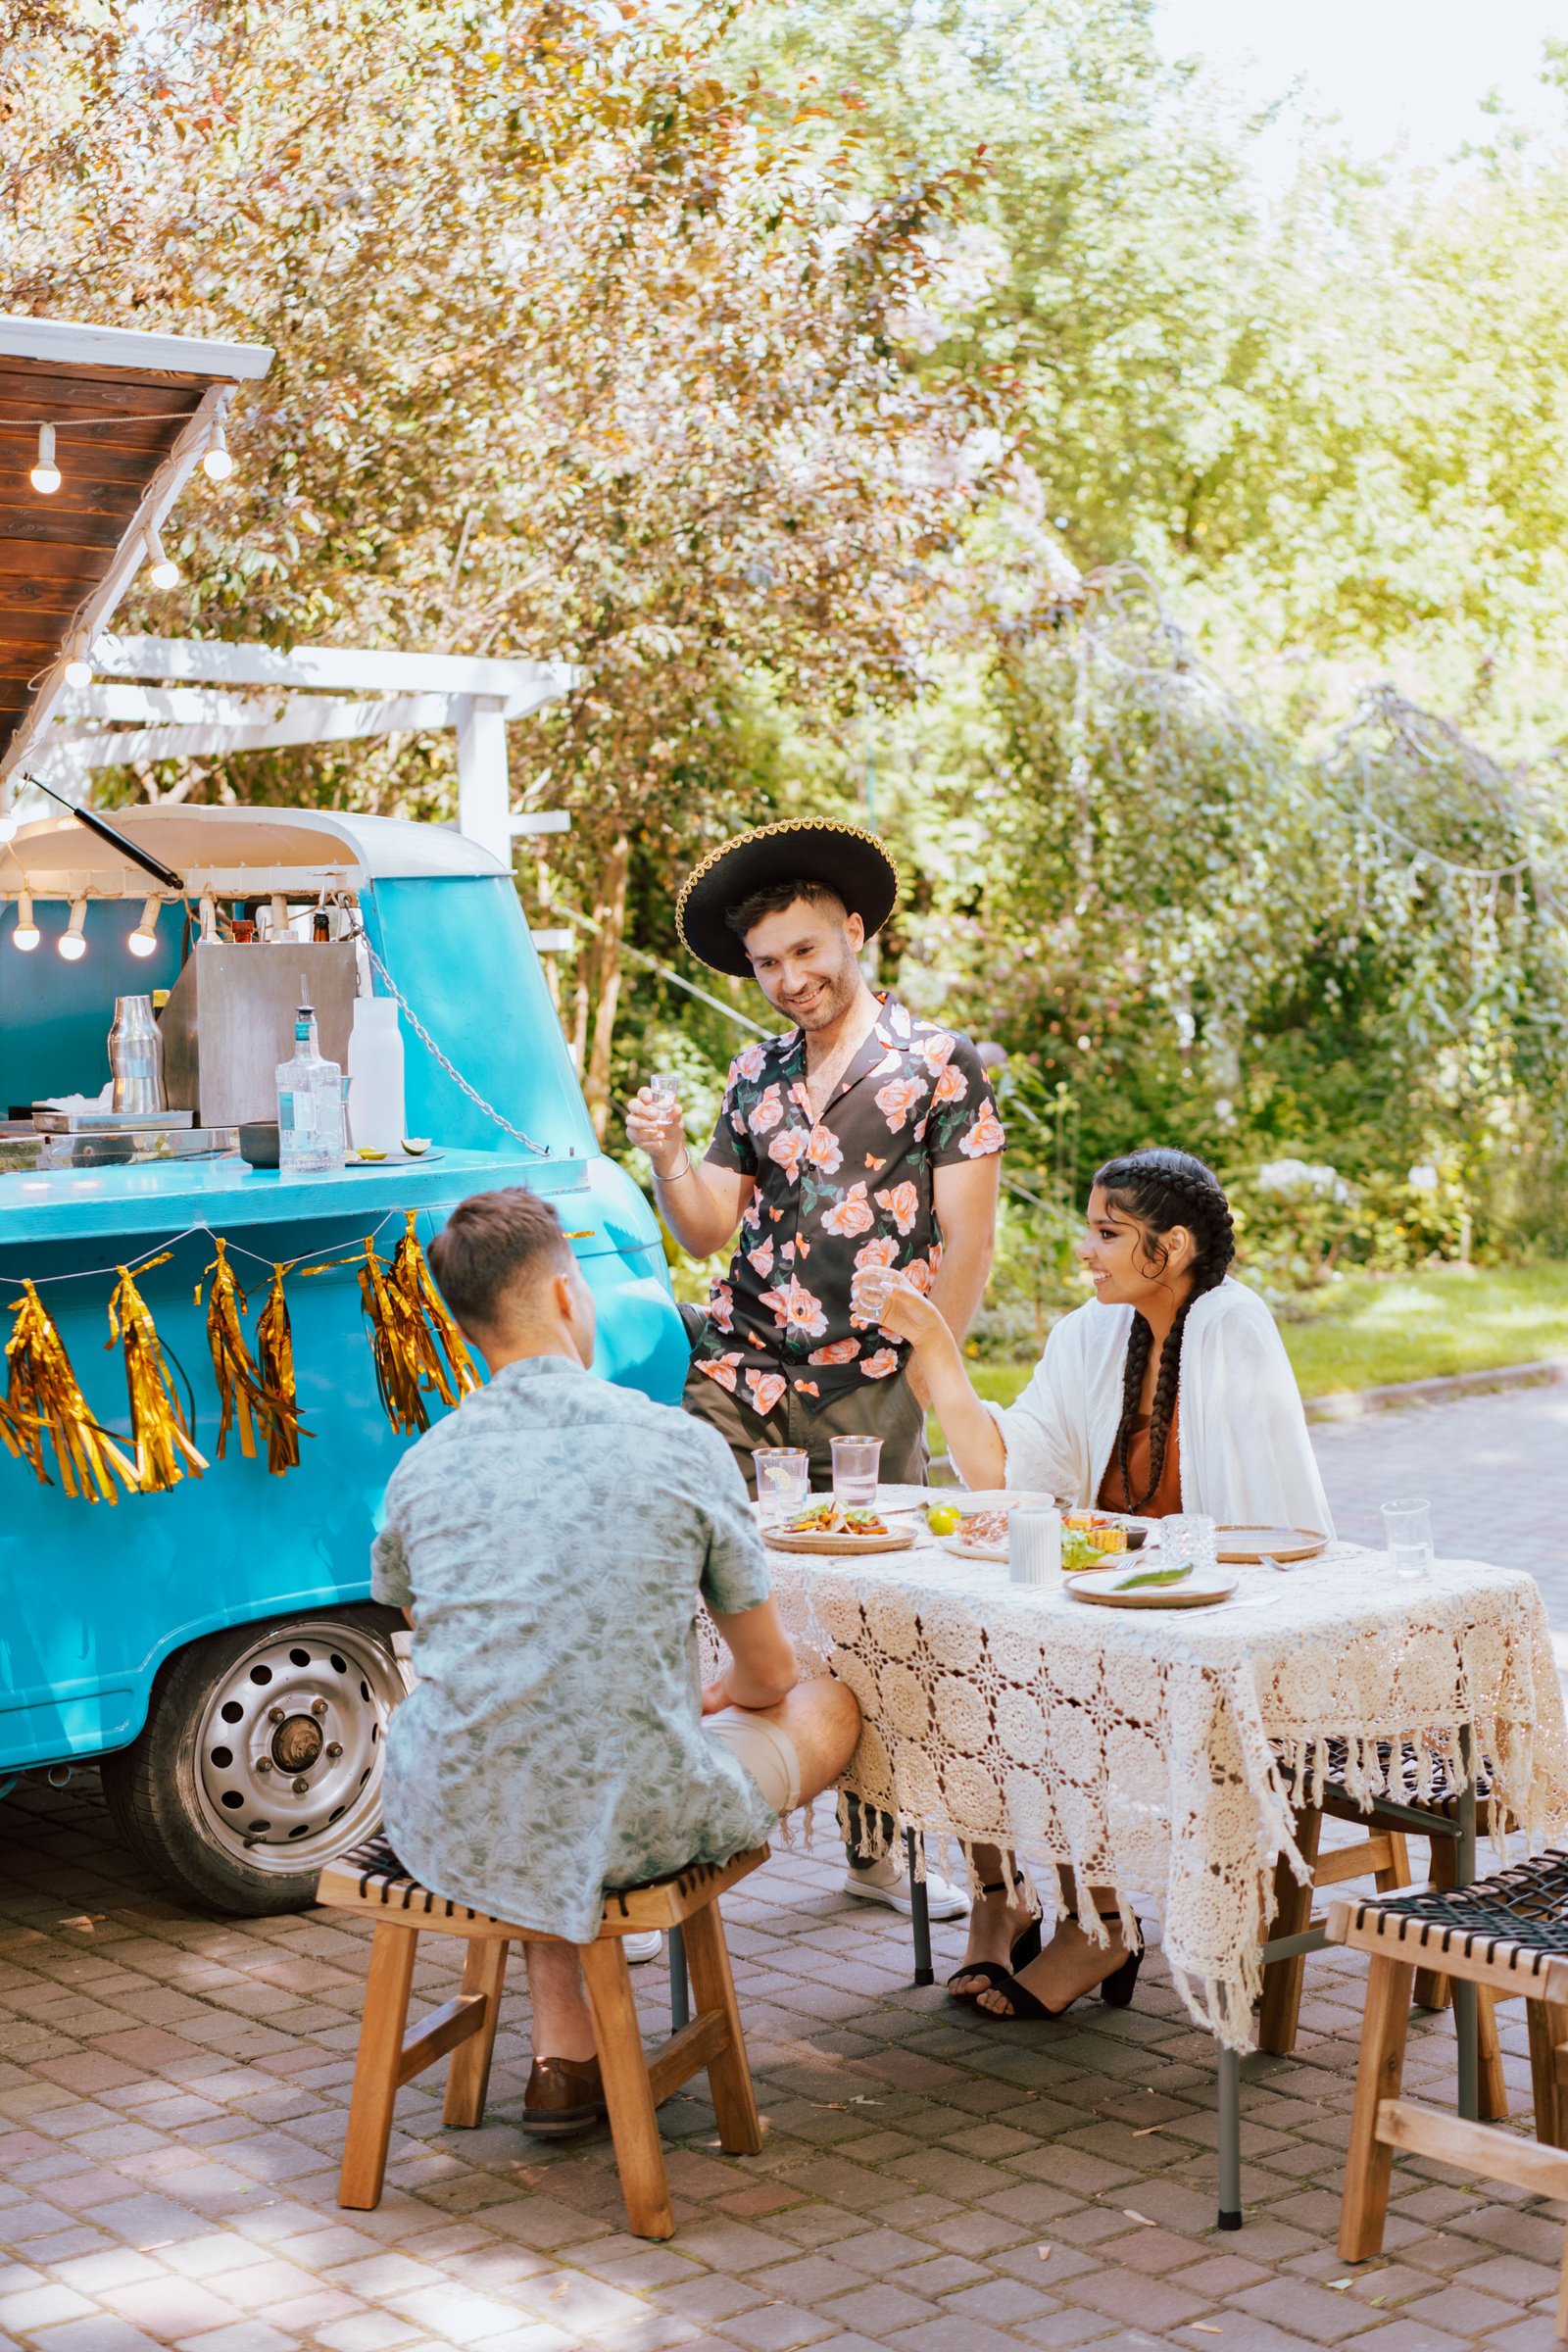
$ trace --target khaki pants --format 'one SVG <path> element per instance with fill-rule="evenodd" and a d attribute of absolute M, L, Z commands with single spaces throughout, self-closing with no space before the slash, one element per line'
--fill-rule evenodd
<path fill-rule="evenodd" d="M 808 1452 L 811 1489 L 824 1492 L 831 1489 L 831 1439 L 840 1436 L 881 1437 L 883 1444 L 878 1476 L 886 1484 L 926 1485 L 929 1456 L 925 1441 L 925 1414 L 903 1372 L 879 1382 L 867 1382 L 820 1403 L 790 1391 L 761 1419 L 694 1366 L 688 1375 L 682 1398 L 683 1408 L 716 1428 L 728 1443 L 750 1493 L 756 1497 L 754 1448 L 788 1446 Z"/>

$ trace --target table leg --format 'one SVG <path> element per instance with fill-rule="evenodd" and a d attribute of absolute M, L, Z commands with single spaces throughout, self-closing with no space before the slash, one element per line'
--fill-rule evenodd
<path fill-rule="evenodd" d="M 1460 2119 L 1478 2120 L 1480 2112 L 1479 2087 L 1479 1987 L 1473 1983 L 1455 1979 L 1452 1984 L 1456 2046 L 1457 2085 L 1457 2111 Z M 1460 1729 L 1460 1753 L 1465 1772 L 1465 1786 L 1457 1800 L 1455 1869 L 1457 1886 L 1470 1886 L 1477 1874 L 1476 1803 L 1472 1733 L 1467 1726 Z"/>
<path fill-rule="evenodd" d="M 921 1859 L 914 1830 L 906 1830 L 905 1836 L 911 1903 L 911 1923 L 914 1957 L 914 1984 L 916 1987 L 930 1986 L 934 1982 L 927 1885 L 917 1866 Z"/>
<path fill-rule="evenodd" d="M 1217 2084 L 1218 2096 L 1218 2230 L 1235 2231 L 1243 2227 L 1240 2133 L 1240 2053 L 1221 2044 L 1218 2051 Z"/>
<path fill-rule="evenodd" d="M 683 1929 L 678 1925 L 670 1928 L 667 1936 L 670 1988 L 670 2016 L 672 2033 L 680 2033 L 690 2023 L 690 1993 Z"/>

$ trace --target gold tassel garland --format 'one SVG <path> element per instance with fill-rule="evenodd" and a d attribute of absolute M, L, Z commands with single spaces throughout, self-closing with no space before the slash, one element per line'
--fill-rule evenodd
<path fill-rule="evenodd" d="M 122 1342 L 138 1487 L 144 1492 L 168 1491 L 187 1475 L 199 1477 L 208 1464 L 191 1441 L 183 1411 L 172 1386 L 169 1362 L 149 1312 L 128 1270 L 122 1265 L 109 1305 L 110 1348 Z M 158 1257 L 145 1263 L 155 1265 L 166 1261 Z"/>
<path fill-rule="evenodd" d="M 258 1321 L 256 1335 L 261 1381 L 270 1405 L 267 1419 L 269 1470 L 278 1476 L 300 1463 L 299 1439 L 313 1434 L 303 1427 L 299 1414 L 289 1313 L 283 1292 L 283 1266 L 276 1264 L 268 1301 Z"/>
<path fill-rule="evenodd" d="M 382 1403 L 394 1430 L 400 1434 L 422 1433 L 429 1428 L 429 1413 L 420 1390 L 421 1344 L 404 1291 L 392 1282 L 370 1239 L 367 1240 L 359 1281 Z"/>
<path fill-rule="evenodd" d="M 135 1465 L 93 1420 L 54 1323 L 31 1281 L 25 1281 L 8 1344 L 7 1443 L 13 1432 L 21 1437 L 20 1450 L 42 1483 L 53 1484 L 45 1465 L 44 1437 L 52 1444 L 63 1491 L 70 1496 L 118 1503 L 117 1476 L 128 1492 L 137 1492 L 139 1481 Z"/>
<path fill-rule="evenodd" d="M 416 1211 L 406 1211 L 406 1232 L 392 1258 L 390 1279 L 407 1300 L 417 1322 L 425 1387 L 433 1386 L 448 1406 L 453 1407 L 479 1386 L 477 1374 L 453 1319 L 432 1279 L 416 1234 Z"/>
<path fill-rule="evenodd" d="M 216 1257 L 202 1278 L 210 1277 L 207 1331 L 221 1409 L 216 1458 L 224 1459 L 229 1429 L 238 1421 L 241 1451 L 248 1459 L 256 1456 L 255 1427 L 259 1422 L 267 1438 L 269 1470 L 277 1475 L 298 1463 L 298 1423 L 287 1309 L 283 1301 L 280 1267 L 275 1273 L 271 1293 L 256 1334 L 265 1362 L 260 1369 L 247 1348 L 239 1319 L 248 1312 L 248 1302 L 227 1260 L 225 1241 L 215 1236 Z M 269 1350 L 286 1378 L 286 1390 L 268 1374 L 266 1360 Z"/>

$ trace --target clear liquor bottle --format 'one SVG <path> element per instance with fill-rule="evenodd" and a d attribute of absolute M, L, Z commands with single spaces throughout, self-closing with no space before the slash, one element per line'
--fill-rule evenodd
<path fill-rule="evenodd" d="M 315 1174 L 342 1168 L 345 1155 L 345 1129 L 341 1071 L 338 1065 L 319 1054 L 316 1014 L 303 993 L 295 1026 L 295 1052 L 291 1058 L 276 1067 L 280 1174 Z"/>

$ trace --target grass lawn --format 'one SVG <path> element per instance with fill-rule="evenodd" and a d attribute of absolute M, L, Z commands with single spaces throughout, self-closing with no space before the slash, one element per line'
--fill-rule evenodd
<path fill-rule="evenodd" d="M 1301 1301 L 1303 1317 L 1279 1326 L 1302 1394 L 1308 1397 L 1471 1370 L 1490 1369 L 1568 1352 L 1568 1263 L 1552 1262 L 1472 1272 L 1444 1268 L 1409 1276 L 1351 1275 Z M 1003 1404 L 1010 1402 L 1028 1380 L 1033 1364 L 976 1362 L 969 1367 L 979 1394 Z"/>

